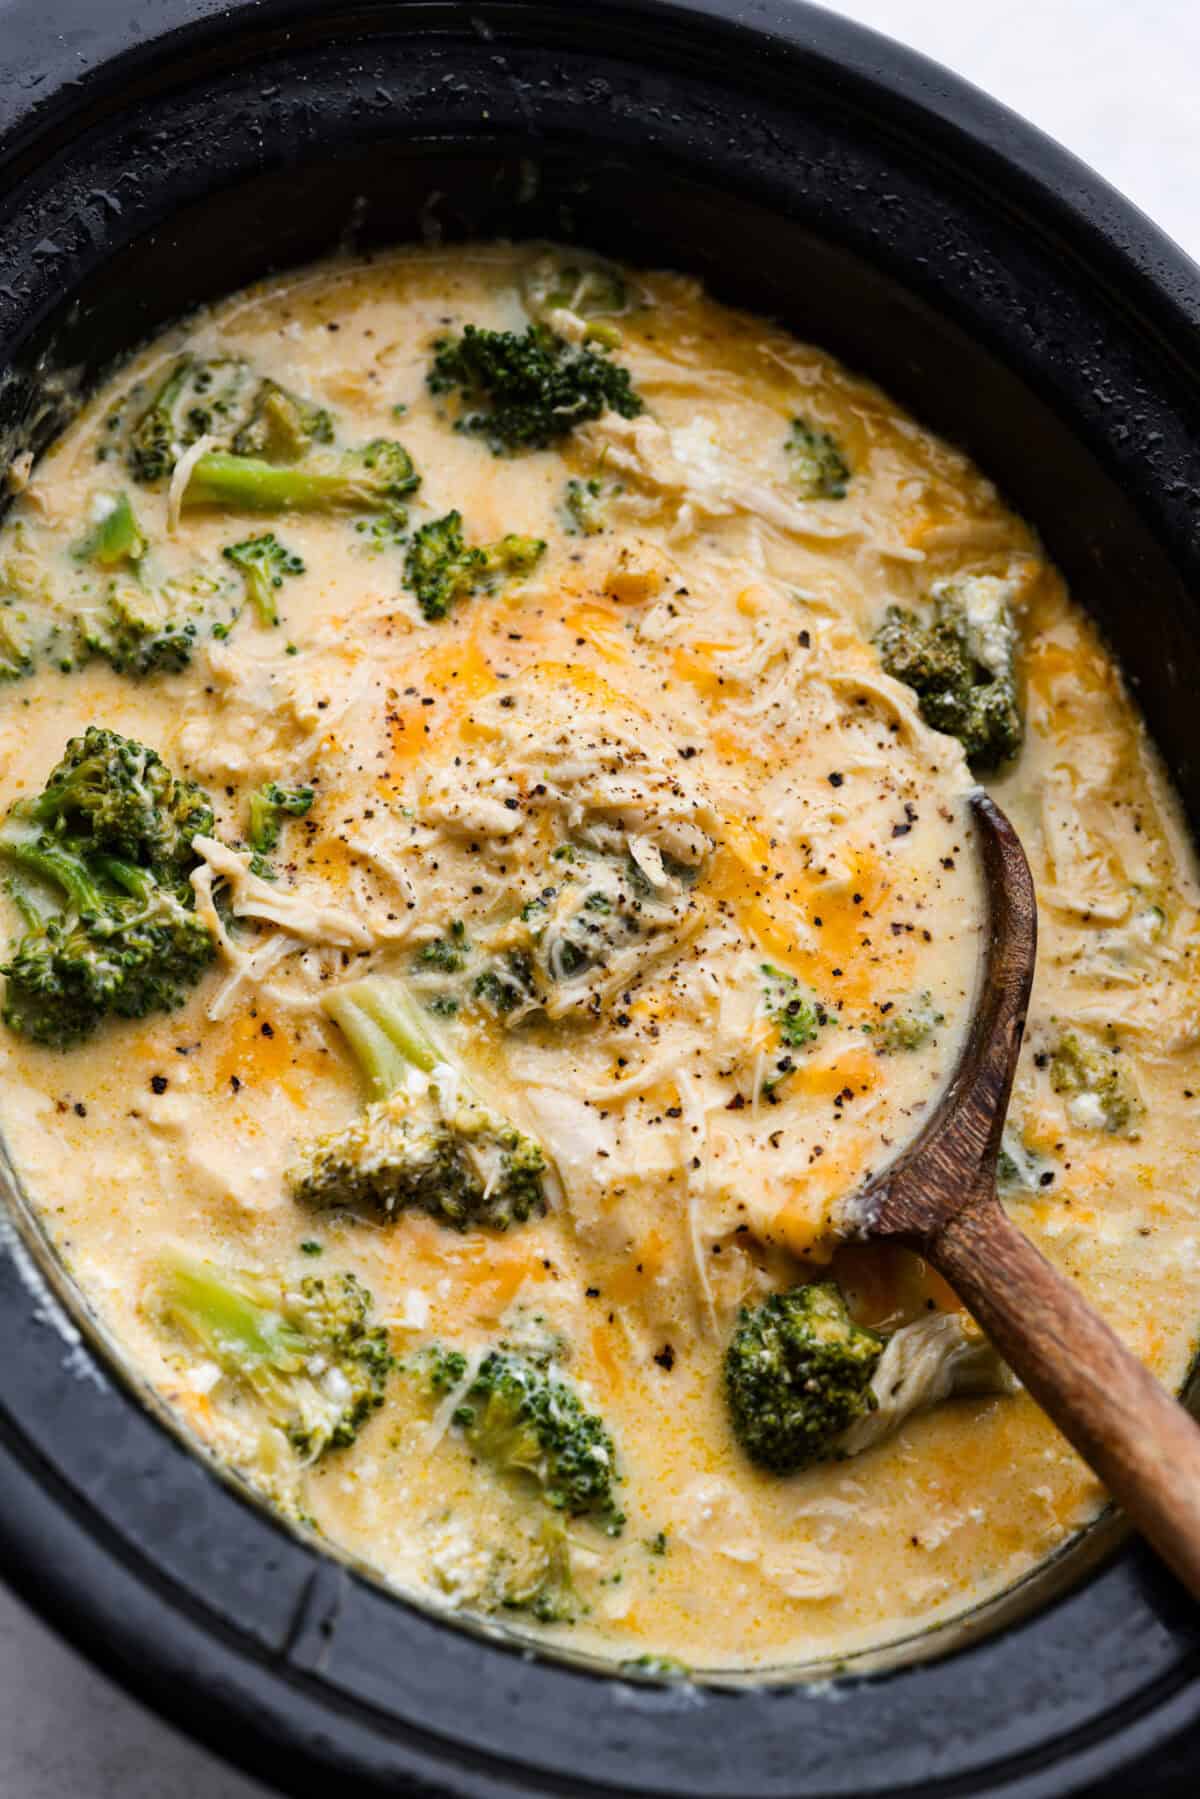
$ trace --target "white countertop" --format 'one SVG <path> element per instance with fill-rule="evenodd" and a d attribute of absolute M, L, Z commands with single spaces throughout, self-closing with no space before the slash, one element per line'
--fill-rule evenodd
<path fill-rule="evenodd" d="M 1099 171 L 1200 259 L 1200 123 L 1197 119 L 1195 72 L 1200 66 L 1200 6 L 1190 0 L 1082 0 L 844 0 L 834 9 L 914 45 L 987 90 L 1054 136 Z M 267 1790 L 228 1769 L 153 1718 L 91 1669 L 0 1588 L 0 1794 L 5 1799 L 268 1799 Z"/>

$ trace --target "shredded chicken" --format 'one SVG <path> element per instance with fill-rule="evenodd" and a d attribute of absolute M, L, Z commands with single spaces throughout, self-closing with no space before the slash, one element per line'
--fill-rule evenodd
<path fill-rule="evenodd" d="M 938 1312 L 901 1328 L 889 1339 L 870 1385 L 877 1407 L 850 1426 L 839 1441 L 840 1452 L 852 1457 L 874 1447 L 896 1432 L 907 1419 L 954 1396 L 979 1396 L 1011 1393 L 1018 1388 L 1015 1378 L 966 1314 Z"/>
<path fill-rule="evenodd" d="M 193 845 L 212 875 L 225 883 L 231 912 L 238 918 L 249 918 L 284 930 L 294 939 L 308 943 L 363 950 L 371 948 L 377 940 L 377 933 L 344 910 L 324 904 L 316 894 L 284 888 L 253 873 L 247 857 L 213 838 L 198 835 Z M 199 901 L 202 892 L 200 869 L 192 878 Z M 221 932 L 222 948 L 228 951 L 228 933 Z M 211 903 L 211 888 L 204 895 L 205 901 Z"/>

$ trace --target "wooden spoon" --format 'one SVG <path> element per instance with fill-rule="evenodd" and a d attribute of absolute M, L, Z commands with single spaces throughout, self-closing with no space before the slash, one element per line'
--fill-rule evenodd
<path fill-rule="evenodd" d="M 995 1167 L 1033 979 L 1037 931 L 1036 901 L 1029 867 L 1013 826 L 990 798 L 978 791 L 971 801 L 981 847 L 989 910 L 989 940 L 978 1007 L 960 1063 L 928 1123 L 909 1148 L 850 1202 L 851 1226 L 862 1237 L 889 1239 L 917 1251 L 945 1276 L 1031 1394 L 1094 1470 L 1123 1509 L 1195 1596 L 1200 1597 L 1200 1427 L 1130 1352 L 1071 1282 L 1055 1269 L 1010 1220 L 997 1199 Z"/>

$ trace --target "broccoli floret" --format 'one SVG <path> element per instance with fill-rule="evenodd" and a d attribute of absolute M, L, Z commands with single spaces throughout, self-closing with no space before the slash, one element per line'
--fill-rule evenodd
<path fill-rule="evenodd" d="M 287 550 L 271 531 L 224 548 L 222 554 L 243 574 L 247 596 L 262 626 L 272 626 L 278 623 L 277 592 L 286 576 L 297 576 L 305 572 L 305 564 L 300 556 Z"/>
<path fill-rule="evenodd" d="M 458 973 L 465 969 L 471 948 L 463 920 L 454 920 L 450 925 L 445 935 L 422 945 L 414 955 L 414 969 L 418 972 Z"/>
<path fill-rule="evenodd" d="M 107 883 L 88 886 L 82 873 L 56 868 L 64 889 L 72 885 L 67 905 L 57 914 L 46 918 L 26 894 L 14 895 L 29 926 L 0 970 L 8 978 L 4 1020 L 9 1028 L 40 1043 L 61 1049 L 92 1034 L 106 1016 L 137 1018 L 157 1010 L 174 1010 L 213 959 L 213 939 L 184 901 L 155 885 L 151 877 L 111 864 Z M 0 836 L 0 853 L 24 866 L 22 854 Z"/>
<path fill-rule="evenodd" d="M 430 1569 L 433 1579 L 454 1604 L 490 1614 L 524 1613 L 545 1624 L 572 1624 L 584 1609 L 576 1592 L 571 1568 L 568 1532 L 562 1516 L 544 1513 L 532 1517 L 507 1519 L 497 1541 L 490 1529 L 487 1543 L 456 1529 L 451 1518 L 432 1546 Z"/>
<path fill-rule="evenodd" d="M 843 499 L 846 495 L 851 474 L 849 465 L 836 440 L 827 432 L 816 430 L 804 419 L 798 417 L 793 420 L 785 446 L 789 464 L 791 483 L 804 499 Z"/>
<path fill-rule="evenodd" d="M 183 497 L 183 505 L 265 512 L 397 511 L 400 502 L 418 488 L 420 479 L 406 450 L 397 442 L 377 438 L 361 449 L 311 454 L 298 464 L 282 465 L 221 450 L 208 451 L 194 463 Z"/>
<path fill-rule="evenodd" d="M 135 1017 L 176 1007 L 211 962 L 215 948 L 211 934 L 196 916 L 189 875 L 198 862 L 191 840 L 212 829 L 212 806 L 199 788 L 175 779 L 153 750 L 95 726 L 71 743 L 40 796 L 14 805 L 0 830 L 0 854 L 11 867 L 9 887 L 27 927 L 0 971 L 8 978 L 4 1020 L 11 1029 L 42 1043 L 61 1047 L 90 1035 L 106 1016 Z"/>
<path fill-rule="evenodd" d="M 80 614 L 78 628 L 81 655 L 96 654 L 108 662 L 118 674 L 139 677 L 182 671 L 189 663 L 198 637 L 197 621 L 186 619 L 182 622 L 168 615 L 157 596 L 128 584 L 114 584 L 101 608 L 89 608 Z"/>
<path fill-rule="evenodd" d="M 182 671 L 190 661 L 198 634 L 197 619 L 176 617 L 159 593 L 141 584 L 141 564 L 149 547 L 126 494 L 98 496 L 96 526 L 75 553 L 109 574 L 103 603 L 82 608 L 75 623 L 80 661 L 94 654 L 106 659 L 118 673 L 137 677 Z M 124 578 L 117 572 L 123 564 L 129 572 Z"/>
<path fill-rule="evenodd" d="M 232 447 L 236 455 L 261 458 L 271 463 L 291 463 L 300 459 L 316 443 L 327 445 L 332 443 L 334 435 L 333 417 L 328 411 L 301 398 L 270 379 L 263 379 L 258 386 L 249 417 L 234 436 Z"/>
<path fill-rule="evenodd" d="M 248 841 L 252 850 L 261 855 L 267 854 L 277 847 L 285 818 L 305 816 L 312 807 L 315 789 L 305 784 L 289 787 L 276 782 L 269 782 L 251 795 L 249 803 Z"/>
<path fill-rule="evenodd" d="M 9 598 L 0 598 L 0 682 L 17 680 L 33 672 L 40 648 L 53 648 L 57 635 L 53 626 L 40 631 L 35 629 L 29 614 L 21 604 Z"/>
<path fill-rule="evenodd" d="M 451 1422 L 474 1453 L 500 1475 L 534 1482 L 545 1505 L 568 1516 L 589 1517 L 612 1535 L 618 1535 L 625 1521 L 615 1500 L 616 1458 L 612 1439 L 600 1416 L 587 1412 L 574 1390 L 549 1368 L 502 1346 L 486 1355 L 460 1397 Z M 416 1370 L 432 1394 L 445 1395 L 464 1383 L 469 1365 L 461 1352 L 434 1347 L 420 1357 Z"/>
<path fill-rule="evenodd" d="M 72 667 L 72 647 L 69 637 L 63 642 L 62 619 L 57 609 L 55 589 L 43 554 L 30 543 L 24 524 L 19 520 L 6 525 L 0 545 L 0 682 L 19 680 L 44 664 L 51 664 L 66 672 Z"/>
<path fill-rule="evenodd" d="M 373 1297 L 350 1273 L 330 1278 L 310 1276 L 293 1283 L 262 1274 L 228 1270 L 178 1251 L 165 1260 L 153 1291 L 152 1306 L 160 1317 L 206 1359 L 215 1362 L 225 1377 L 261 1403 L 269 1419 L 304 1460 L 312 1463 L 328 1450 L 350 1446 L 384 1397 L 388 1376 L 394 1364 L 384 1328 L 368 1326 Z"/>
<path fill-rule="evenodd" d="M 381 513 L 358 520 L 355 525 L 355 531 L 360 540 L 359 548 L 371 555 L 378 555 L 397 548 L 407 540 L 407 513 L 402 507 L 392 512 Z"/>
<path fill-rule="evenodd" d="M 583 480 L 572 478 L 565 485 L 562 504 L 567 534 L 590 536 L 602 533 L 605 528 L 606 495 L 603 485 L 596 477 Z"/>
<path fill-rule="evenodd" d="M 465 597 L 499 577 L 525 575 L 533 569 L 546 549 L 544 540 L 510 533 L 489 547 L 465 545 L 460 512 L 454 510 L 415 531 L 405 559 L 405 582 L 416 596 L 423 615 L 431 622 L 445 617 L 457 599 Z"/>
<path fill-rule="evenodd" d="M 127 448 L 128 469 L 137 481 L 146 485 L 169 477 L 181 452 L 203 436 L 220 435 L 238 415 L 248 372 L 245 364 L 235 359 L 201 360 L 189 354 L 180 358 L 172 367 L 159 389 L 131 428 Z"/>
<path fill-rule="evenodd" d="M 212 832 L 213 816 L 210 799 L 197 785 L 175 778 L 154 750 L 101 727 L 90 727 L 82 737 L 72 739 L 41 795 L 34 800 L 18 802 L 9 815 L 23 826 L 37 826 L 45 835 L 47 849 L 61 844 L 80 856 L 113 856 L 147 867 L 161 883 L 185 888 L 197 860 L 191 846 L 195 836 Z"/>
<path fill-rule="evenodd" d="M 824 1007 L 810 997 L 795 977 L 765 962 L 760 968 L 765 1009 L 776 1030 L 783 1051 L 764 1084 L 764 1095 L 773 1102 L 778 1098 L 777 1087 L 798 1066 L 792 1052 L 805 1049 L 815 1042 L 821 1030 L 831 1022 L 830 1015 Z"/>
<path fill-rule="evenodd" d="M 832 1282 L 816 1282 L 773 1295 L 754 1308 L 743 1307 L 724 1359 L 724 1384 L 735 1432 L 746 1454 L 759 1465 L 777 1474 L 789 1474 L 836 1454 L 836 1441 L 851 1423 L 876 1407 L 869 1383 L 884 1348 L 881 1338 L 851 1321 L 839 1288 Z"/>
<path fill-rule="evenodd" d="M 661 1681 L 682 1681 L 691 1679 L 693 1671 L 682 1659 L 661 1653 L 645 1652 L 636 1657 L 623 1660 L 618 1665 L 622 1673 L 636 1675 Z"/>
<path fill-rule="evenodd" d="M 1007 584 L 993 577 L 967 577 L 960 581 L 938 583 L 933 590 L 933 612 L 925 623 L 907 609 L 890 607 L 875 641 L 886 672 L 914 689 L 919 696 L 921 715 L 931 727 L 959 738 L 973 770 L 993 770 L 1016 754 L 1023 739 L 1023 721 L 1017 695 L 1015 665 L 1017 642 L 1016 630 L 1004 594 Z"/>
<path fill-rule="evenodd" d="M 373 975 L 329 993 L 324 1008 L 340 1029 L 360 1067 L 371 1101 L 358 1119 L 312 1144 L 289 1180 L 296 1199 L 317 1207 L 350 1206 L 393 1218 L 413 1207 L 458 1230 L 482 1226 L 502 1230 L 544 1211 L 547 1162 L 540 1145 L 474 1096 L 460 1071 L 449 1068 L 445 1053 L 431 1042 L 416 1004 L 399 982 Z"/>
<path fill-rule="evenodd" d="M 94 654 L 107 660 L 117 673 L 138 678 L 178 672 L 187 667 L 203 634 L 226 639 L 239 614 L 240 602 L 231 579 L 196 570 L 189 577 L 148 585 L 139 578 L 110 575 L 103 585 L 101 600 L 79 608 L 75 621 L 75 650 L 80 663 Z"/>
<path fill-rule="evenodd" d="M 104 569 L 112 569 L 124 563 L 136 565 L 145 555 L 148 546 L 127 494 L 99 495 L 93 509 L 93 527 L 76 552 L 81 559 L 89 561 Z"/>
<path fill-rule="evenodd" d="M 921 1049 L 930 1041 L 934 1032 L 944 1021 L 944 1016 L 936 1009 L 930 993 L 923 992 L 911 999 L 907 1005 L 900 1008 L 890 1007 L 875 1032 L 877 1045 L 883 1053 L 909 1052 Z"/>
<path fill-rule="evenodd" d="M 1116 1046 L 1104 1046 L 1086 1042 L 1074 1033 L 1066 1033 L 1051 1053 L 1049 1060 L 1050 1081 L 1054 1092 L 1067 1097 L 1067 1110 L 1073 1122 L 1086 1129 L 1099 1129 L 1114 1135 L 1134 1135 L 1141 1120 L 1142 1107 L 1123 1075 Z"/>
<path fill-rule="evenodd" d="M 625 368 L 587 346 L 574 348 L 542 324 L 532 324 L 521 334 L 466 326 L 461 338 L 442 340 L 437 346 L 428 385 L 437 395 L 458 387 L 469 410 L 459 419 L 457 429 L 483 436 L 495 455 L 548 447 L 569 435 L 577 425 L 599 418 L 608 408 L 629 419 L 643 412 L 643 404 Z"/>
<path fill-rule="evenodd" d="M 252 371 L 238 359 L 201 360 L 187 354 L 174 364 L 157 393 L 132 426 L 128 443 L 128 464 L 136 479 L 147 484 L 170 476 L 181 453 L 203 436 L 242 457 L 260 458 L 269 463 L 294 463 L 316 444 L 330 444 L 334 435 L 332 415 L 269 379 L 259 380 L 247 405 L 247 390 Z"/>
<path fill-rule="evenodd" d="M 506 1018 L 520 1006 L 536 1003 L 535 968 L 529 956 L 524 951 L 508 951 L 477 975 L 472 987 L 473 996 L 499 1017 Z"/>
<path fill-rule="evenodd" d="M 768 964 L 761 964 L 766 1007 L 782 1042 L 790 1048 L 803 1048 L 815 1041 L 822 1026 L 828 1021 L 824 1010 L 807 996 L 796 978 Z"/>

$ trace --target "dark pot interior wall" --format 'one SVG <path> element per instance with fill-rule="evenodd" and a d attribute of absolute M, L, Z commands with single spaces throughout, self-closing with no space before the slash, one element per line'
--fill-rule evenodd
<path fill-rule="evenodd" d="M 13 124 L 0 147 L 0 348 L 10 372 L 0 392 L 0 422 L 44 440 L 52 426 L 50 370 L 76 369 L 85 383 L 140 338 L 201 300 L 347 241 L 367 247 L 429 233 L 572 236 L 647 263 L 674 262 L 838 351 L 971 451 L 1033 521 L 1123 655 L 1194 816 L 1200 816 L 1196 535 L 1198 290 L 1193 276 L 1060 154 L 963 90 L 835 20 L 761 0 L 732 29 L 675 6 L 400 5 L 242 4 L 232 10 L 170 0 L 146 8 L 146 27 L 192 24 L 190 39 L 133 44 L 126 8 L 59 4 L 78 32 L 55 37 L 25 1 L 13 69 L 33 44 L 53 75 L 32 114 L 0 87 Z M 1065 1794 L 1175 1732 L 1199 1711 L 1200 1627 L 1175 1588 L 1132 1551 L 1068 1599 L 953 1659 L 846 1685 L 836 1700 L 802 1691 L 688 1694 L 627 1686 L 524 1660 L 410 1611 L 251 1513 L 101 1369 L 93 1383 L 70 1375 L 11 1254 L 0 1260 L 0 1556 L 9 1575 L 95 1654 L 191 1729 L 307 1793 L 342 1775 L 366 1791 L 836 1795 Z M 120 39 L 126 65 L 74 81 L 79 61 Z"/>

